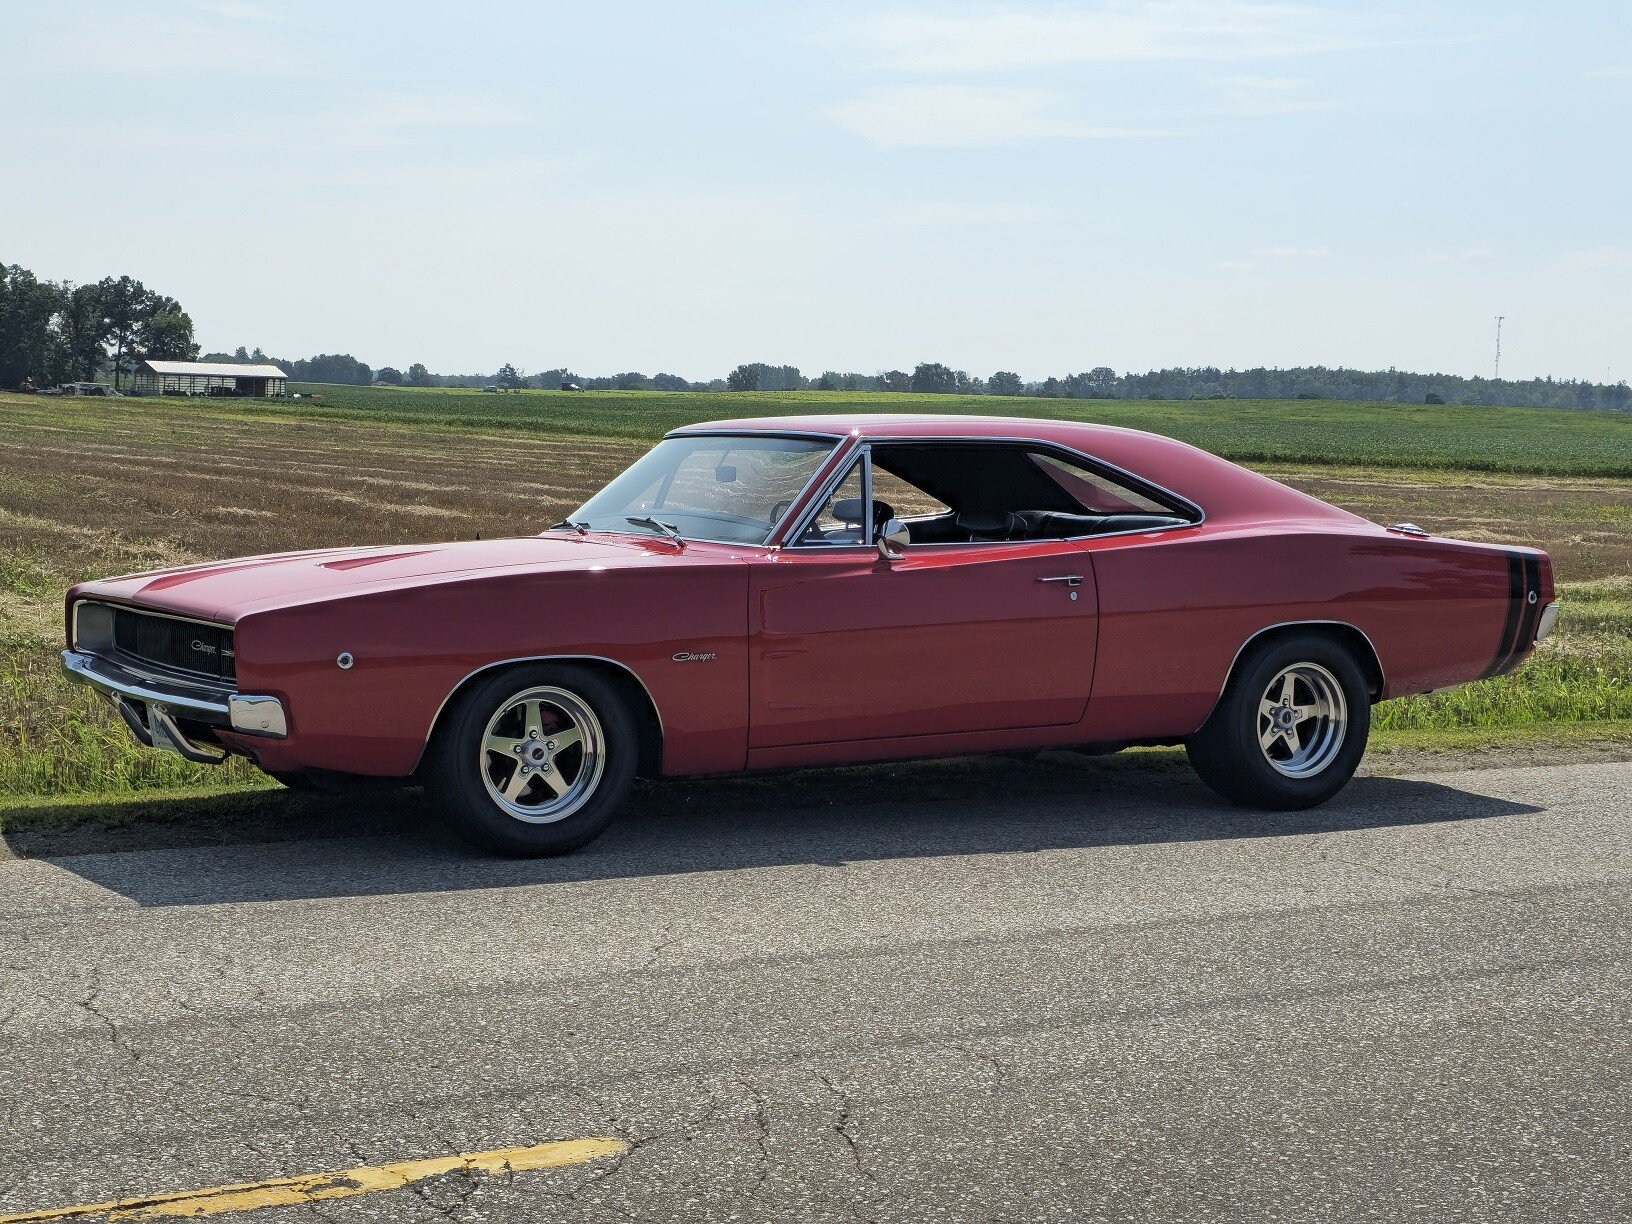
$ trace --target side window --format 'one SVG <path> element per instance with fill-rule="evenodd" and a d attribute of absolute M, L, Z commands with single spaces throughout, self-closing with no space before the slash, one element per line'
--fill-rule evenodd
<path fill-rule="evenodd" d="M 796 542 L 800 545 L 823 546 L 866 544 L 866 526 L 863 496 L 862 461 L 858 458 Z"/>
<path fill-rule="evenodd" d="M 1050 454 L 1032 453 L 1030 457 L 1044 473 L 1087 510 L 1097 514 L 1145 514 L 1172 515 L 1171 509 L 1112 479 Z"/>
<path fill-rule="evenodd" d="M 903 479 L 883 469 L 875 462 L 873 470 L 873 496 L 875 500 L 885 503 L 893 516 L 905 518 L 909 516 L 944 515 L 951 509 L 938 499 Z"/>

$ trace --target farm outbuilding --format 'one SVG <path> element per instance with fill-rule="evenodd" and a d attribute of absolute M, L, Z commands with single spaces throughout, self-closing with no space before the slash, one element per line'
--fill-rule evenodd
<path fill-rule="evenodd" d="M 149 360 L 140 363 L 135 374 L 134 390 L 136 394 L 149 395 L 167 394 L 280 398 L 286 394 L 288 376 L 281 368 L 270 364 L 251 364 Z"/>

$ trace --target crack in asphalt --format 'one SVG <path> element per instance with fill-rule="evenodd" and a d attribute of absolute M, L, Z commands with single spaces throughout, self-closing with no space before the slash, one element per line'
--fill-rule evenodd
<path fill-rule="evenodd" d="M 857 1172 L 869 1180 L 876 1181 L 876 1176 L 865 1167 L 855 1135 L 849 1130 L 852 1123 L 851 1107 L 848 1095 L 841 1089 L 837 1087 L 831 1078 L 821 1071 L 813 1069 L 812 1074 L 824 1084 L 835 1100 L 837 1117 L 831 1128 L 845 1144 Z"/>
<path fill-rule="evenodd" d="M 1008 1085 L 1011 1079 L 1010 1067 L 995 1055 L 983 1050 L 978 1049 L 965 1042 L 947 1042 L 947 1047 L 960 1053 L 972 1060 L 990 1067 L 996 1075 L 991 1089 L 994 1094 Z"/>
<path fill-rule="evenodd" d="M 85 998 L 77 1001 L 77 1005 L 97 1020 L 106 1030 L 113 1046 L 135 1063 L 142 1063 L 142 1053 L 131 1044 L 118 1024 L 97 1005 L 102 993 L 101 981 L 99 971 L 93 969 L 91 973 L 92 981 L 90 992 Z"/>
<path fill-rule="evenodd" d="M 773 1159 L 769 1149 L 770 1129 L 766 1101 L 760 1090 L 747 1081 L 739 1079 L 734 1081 L 747 1091 L 754 1103 L 753 1117 L 756 1129 L 754 1139 L 758 1151 L 757 1174 L 755 1182 L 747 1195 L 749 1199 L 756 1197 L 768 1180 Z"/>

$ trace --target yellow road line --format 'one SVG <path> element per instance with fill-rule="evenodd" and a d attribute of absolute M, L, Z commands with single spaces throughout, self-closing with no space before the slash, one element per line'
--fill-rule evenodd
<path fill-rule="evenodd" d="M 0 1224 L 23 1224 L 100 1216 L 110 1220 L 138 1220 L 211 1215 L 327 1200 L 398 1188 L 427 1178 L 460 1170 L 489 1174 L 545 1169 L 583 1163 L 628 1151 L 631 1145 L 620 1139 L 597 1137 L 411 1161 L 127 1199 L 116 1201 L 0 1216 Z"/>

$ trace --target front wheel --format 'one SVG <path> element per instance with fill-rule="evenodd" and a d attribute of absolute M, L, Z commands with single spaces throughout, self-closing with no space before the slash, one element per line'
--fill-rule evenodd
<path fill-rule="evenodd" d="M 1244 806 L 1286 810 L 1311 807 L 1327 801 L 1348 783 L 1363 756 L 1369 732 L 1370 697 L 1364 676 L 1351 651 L 1328 636 L 1305 634 L 1272 640 L 1254 648 L 1240 661 L 1207 723 L 1186 744 L 1188 757 L 1203 782 L 1222 796 Z"/>
<path fill-rule="evenodd" d="M 538 664 L 504 670 L 476 684 L 453 705 L 432 747 L 428 788 L 460 835 L 488 849 L 519 856 L 555 855 L 577 849 L 603 832 L 630 789 L 639 753 L 637 723 L 617 689 L 594 671 L 573 665 Z"/>

